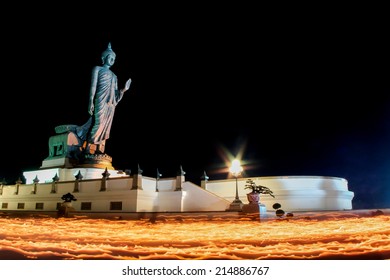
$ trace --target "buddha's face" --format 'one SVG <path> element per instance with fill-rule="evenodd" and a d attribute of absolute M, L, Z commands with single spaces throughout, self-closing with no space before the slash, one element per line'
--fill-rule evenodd
<path fill-rule="evenodd" d="M 112 54 L 108 54 L 105 59 L 104 64 L 109 65 L 107 66 L 112 66 L 114 64 L 116 56 Z"/>

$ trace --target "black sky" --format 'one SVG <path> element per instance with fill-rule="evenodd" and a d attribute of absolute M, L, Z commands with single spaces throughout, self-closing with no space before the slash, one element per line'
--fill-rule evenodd
<path fill-rule="evenodd" d="M 189 180 L 197 184 L 204 170 L 213 179 L 223 179 L 229 174 L 218 172 L 225 166 L 224 157 L 227 151 L 234 156 L 243 151 L 243 161 L 248 163 L 245 176 L 312 175 L 341 177 L 348 180 L 350 190 L 355 192 L 353 208 L 373 208 L 390 207 L 390 144 L 389 20 L 381 16 L 345 15 L 334 13 L 324 15 L 298 16 L 274 13 L 266 18 L 266 11 L 235 14 L 184 10 L 180 13 L 149 13 L 144 11 L 141 17 L 135 8 L 128 11 L 127 16 L 117 15 L 122 20 L 106 18 L 104 9 L 88 18 L 67 16 L 57 17 L 56 13 L 20 19 L 19 24 L 5 23 L 2 38 L 3 70 L 1 75 L 2 91 L 1 143 L 3 160 L 0 164 L 0 176 L 12 183 L 25 171 L 39 168 L 48 154 L 48 138 L 53 135 L 55 126 L 63 124 L 83 124 L 88 118 L 87 108 L 91 71 L 93 66 L 101 64 L 100 56 L 110 41 L 117 58 L 112 70 L 117 74 L 121 88 L 129 77 L 133 80 L 131 87 L 117 107 L 111 132 L 106 149 L 116 169 L 133 169 L 139 163 L 145 176 L 155 177 L 157 167 L 163 176 L 174 177 L 181 164 Z"/>

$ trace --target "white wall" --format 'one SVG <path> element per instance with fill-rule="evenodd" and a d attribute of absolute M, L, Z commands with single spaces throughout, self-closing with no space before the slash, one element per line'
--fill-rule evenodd
<path fill-rule="evenodd" d="M 123 212 L 169 212 L 224 211 L 229 208 L 230 203 L 235 199 L 236 179 L 225 180 L 207 181 L 204 189 L 188 181 L 183 182 L 181 191 L 176 191 L 177 178 L 166 178 L 159 180 L 159 192 L 156 191 L 156 178 L 140 177 L 142 188 L 133 190 L 133 178 L 128 176 L 107 178 L 105 191 L 102 190 L 102 179 L 84 179 L 79 182 L 79 192 L 74 192 L 75 186 L 75 181 L 59 181 L 56 186 L 56 193 L 51 193 L 53 183 L 38 183 L 34 195 L 34 184 L 19 184 L 19 193 L 15 194 L 18 185 L 3 186 L 3 192 L 0 196 L 0 203 L 8 203 L 8 210 L 17 210 L 17 203 L 25 203 L 25 210 L 34 210 L 37 202 L 44 202 L 44 211 L 55 211 L 57 203 L 62 201 L 61 196 L 69 192 L 73 194 L 78 201 L 71 202 L 76 211 L 80 211 L 81 202 L 92 202 L 92 209 L 84 211 Z M 287 177 L 262 177 L 252 178 L 256 184 L 267 186 L 274 192 L 275 198 L 267 195 L 261 195 L 261 202 L 266 206 L 268 211 L 273 211 L 273 203 L 280 203 L 284 211 L 346 210 L 352 209 L 352 201 L 354 194 L 348 190 L 348 181 L 342 178 L 314 176 L 291 176 Z M 247 178 L 237 178 L 239 196 L 243 203 L 248 203 L 246 196 L 249 190 L 244 189 Z M 122 201 L 122 210 L 110 211 L 110 204 L 114 201 Z"/>
<path fill-rule="evenodd" d="M 254 177 L 250 179 L 254 180 L 257 185 L 262 185 L 268 187 L 273 191 L 275 198 L 268 195 L 261 195 L 261 202 L 266 205 L 268 211 L 274 211 L 273 206 L 274 203 L 280 203 L 284 211 L 304 211 L 327 210 L 348 210 L 352 209 L 352 200 L 355 194 L 348 190 L 348 182 L 344 178 L 316 176 L 281 176 L 279 177 Z M 234 178 L 227 180 L 206 181 L 205 188 L 210 191 L 230 201 L 234 201 L 236 182 Z M 245 195 L 251 191 L 244 188 L 248 178 L 237 178 L 239 197 L 243 203 L 249 203 Z"/>

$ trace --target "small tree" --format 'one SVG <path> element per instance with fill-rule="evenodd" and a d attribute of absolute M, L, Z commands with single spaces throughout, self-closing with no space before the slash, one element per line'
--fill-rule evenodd
<path fill-rule="evenodd" d="M 273 197 L 275 197 L 272 190 L 265 186 L 260 185 L 256 185 L 256 183 L 251 179 L 247 179 L 246 184 L 244 188 L 245 189 L 251 189 L 253 193 L 263 194 L 267 194 Z"/>
<path fill-rule="evenodd" d="M 65 201 L 63 202 L 68 202 L 77 201 L 77 199 L 70 193 L 66 193 L 68 194 L 64 194 L 61 198 L 63 200 Z"/>

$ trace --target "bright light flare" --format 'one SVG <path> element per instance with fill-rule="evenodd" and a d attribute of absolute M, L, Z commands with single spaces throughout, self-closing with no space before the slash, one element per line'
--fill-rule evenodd
<path fill-rule="evenodd" d="M 209 170 L 207 174 L 220 176 L 218 175 L 222 174 L 226 174 L 228 179 L 233 177 L 232 173 L 229 166 L 230 166 L 233 160 L 238 159 L 243 167 L 242 175 L 247 178 L 246 171 L 259 168 L 258 163 L 244 159 L 244 155 L 247 145 L 245 140 L 240 144 L 238 153 L 234 156 L 224 145 L 220 144 L 217 150 L 219 156 L 223 162 L 221 165 L 215 167 L 211 170 Z"/>
<path fill-rule="evenodd" d="M 230 171 L 234 177 L 238 177 L 242 172 L 243 171 L 243 167 L 241 165 L 240 160 L 236 159 L 235 158 L 232 162 L 232 164 L 229 170 L 230 170 Z"/>

